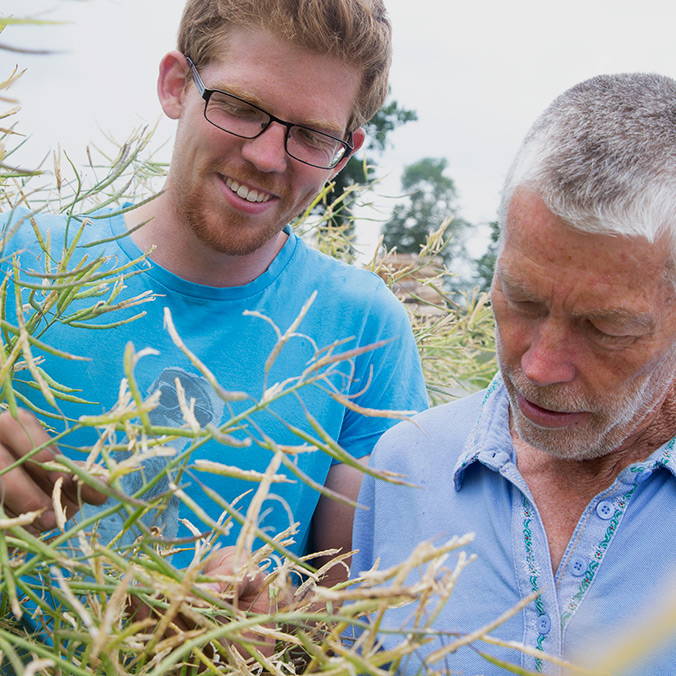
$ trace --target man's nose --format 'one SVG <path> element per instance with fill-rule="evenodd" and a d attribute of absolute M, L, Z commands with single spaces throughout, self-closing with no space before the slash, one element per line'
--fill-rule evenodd
<path fill-rule="evenodd" d="M 283 172 L 287 167 L 289 158 L 285 149 L 285 140 L 287 129 L 273 120 L 266 129 L 256 138 L 243 140 L 242 156 L 262 172 Z"/>
<path fill-rule="evenodd" d="M 521 366 L 525 375 L 532 383 L 541 386 L 570 382 L 576 377 L 574 341 L 568 330 L 557 321 L 550 319 L 545 319 L 537 328 L 533 334 L 529 347 L 521 357 Z"/>

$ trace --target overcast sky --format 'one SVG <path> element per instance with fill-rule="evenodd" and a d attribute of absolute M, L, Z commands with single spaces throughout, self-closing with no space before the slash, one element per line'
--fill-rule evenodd
<path fill-rule="evenodd" d="M 461 214 L 472 223 L 494 219 L 500 186 L 511 158 L 531 122 L 553 98 L 574 83 L 603 72 L 654 71 L 676 77 L 676 50 L 674 46 L 676 3 L 669 0 L 482 0 L 387 0 L 394 29 L 394 59 L 391 79 L 393 94 L 401 105 L 416 110 L 420 119 L 393 133 L 394 148 L 381 160 L 388 177 L 381 185 L 380 193 L 397 194 L 402 166 L 426 156 L 446 158 L 459 193 Z M 26 47 L 56 49 L 61 53 L 38 57 L 0 52 L 0 81 L 15 63 L 29 70 L 10 92 L 22 102 L 21 129 L 32 134 L 20 157 L 30 164 L 58 142 L 80 158 L 87 142 L 101 140 L 102 130 L 123 140 L 131 128 L 161 117 L 155 91 L 156 66 L 163 53 L 173 48 L 183 0 L 0 0 L 0 15 L 33 16 L 71 22 L 60 27 L 8 27 L 0 37 L 0 42 Z M 162 119 L 157 135 L 157 144 L 173 136 L 173 123 Z M 163 155 L 168 160 L 169 141 Z"/>

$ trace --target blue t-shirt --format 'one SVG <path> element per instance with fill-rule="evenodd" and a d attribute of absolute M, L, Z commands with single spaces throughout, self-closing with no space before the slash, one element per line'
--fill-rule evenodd
<path fill-rule="evenodd" d="M 244 416 L 226 433 L 235 440 L 254 439 L 248 447 L 210 441 L 191 452 L 186 471 L 165 476 L 140 498 L 148 501 L 175 483 L 215 521 L 224 510 L 201 486 L 201 482 L 228 504 L 249 490 L 235 505 L 243 514 L 258 483 L 197 470 L 196 462 L 205 460 L 263 472 L 272 460 L 274 443 L 296 469 L 322 485 L 334 459 L 307 440 L 321 437 L 317 425 L 355 459 L 370 453 L 380 435 L 394 422 L 391 418 L 363 416 L 332 395 L 343 395 L 359 406 L 373 409 L 420 410 L 426 406 L 426 396 L 415 342 L 404 309 L 375 274 L 346 265 L 311 249 L 290 230 L 287 241 L 266 271 L 248 285 L 220 288 L 188 282 L 147 259 L 129 266 L 123 288 L 113 302 L 153 293 L 156 299 L 84 321 L 91 325 L 116 323 L 143 311 L 142 318 L 102 330 L 68 326 L 53 315 L 44 319 L 41 340 L 65 352 L 88 357 L 89 361 L 73 361 L 45 353 L 43 368 L 55 380 L 91 403 L 58 400 L 59 409 L 71 419 L 105 413 L 116 403 L 124 373 L 123 356 L 126 344 L 132 343 L 136 352 L 151 348 L 133 369 L 139 391 L 144 398 L 159 390 L 159 405 L 148 415 L 153 426 L 186 426 L 179 401 L 181 389 L 200 426 L 220 425 L 235 416 Z M 290 483 L 275 483 L 260 511 L 258 526 L 272 537 L 297 521 L 300 525 L 292 551 L 305 552 L 309 524 L 320 494 L 300 480 L 289 467 L 281 466 L 277 473 L 289 476 Z M 115 214 L 88 222 L 78 241 L 71 267 L 79 259 L 104 261 L 96 273 L 132 262 L 143 255 L 126 233 L 123 216 Z M 6 244 L 2 266 L 8 271 L 12 252 L 19 252 L 23 280 L 42 282 L 28 271 L 45 272 L 45 257 L 28 222 L 24 221 Z M 146 516 L 146 525 L 157 526 L 165 539 L 194 535 L 180 520 L 187 519 L 201 532 L 209 529 L 184 503 L 173 497 L 166 510 Z M 72 243 L 81 224 L 57 215 L 40 215 L 36 220 L 45 240 L 50 240 L 53 273 L 65 242 Z M 189 446 L 186 438 L 171 443 L 174 457 L 159 456 L 145 460 L 143 470 L 122 477 L 122 490 L 132 495 Z M 163 324 L 166 307 L 184 344 L 206 366 L 224 390 L 246 394 L 241 400 L 224 401 L 190 359 L 176 346 Z M 93 427 L 69 433 L 60 444 L 61 451 L 78 460 L 86 456 L 72 447 L 90 448 L 99 436 Z M 374 350 L 312 369 L 320 359 L 379 342 L 388 341 Z M 98 527 L 105 541 L 118 532 L 128 514 L 120 512 Z M 25 375 L 20 371 L 15 375 L 20 391 L 47 412 L 54 410 L 35 389 L 18 383 Z M 75 302 L 66 314 L 111 295 L 112 285 L 97 297 Z M 192 552 L 177 553 L 172 562 L 180 568 L 191 561 Z M 286 337 L 278 354 L 265 365 L 281 335 Z M 303 307 L 316 294 L 300 324 L 292 326 Z M 236 523 L 224 544 L 232 544 L 240 530 Z M 252 411 L 264 398 L 274 400 L 265 410 Z M 26 212 L 15 211 L 12 220 L 15 224 Z M 27 304 L 29 291 L 23 290 L 22 302 Z M 86 506 L 82 514 L 87 517 L 94 509 Z M 45 417 L 58 431 L 60 423 Z"/>
<path fill-rule="evenodd" d="M 432 669 L 468 674 L 503 675 L 504 670 L 483 660 L 470 645 L 444 655 L 436 663 L 423 666 L 424 658 L 457 638 L 486 626 L 530 594 L 537 591 L 541 596 L 488 633 L 495 638 L 523 644 L 532 651 L 529 655 L 510 647 L 475 640 L 474 647 L 502 661 L 536 673 L 559 674 L 555 665 L 538 656 L 539 651 L 589 667 L 620 648 L 617 642 L 640 631 L 663 636 L 663 641 L 651 648 L 651 653 L 626 668 L 612 670 L 614 676 L 670 676 L 676 673 L 676 640 L 655 623 L 658 615 L 673 611 L 676 552 L 676 520 L 672 517 L 676 496 L 676 462 L 673 438 L 644 460 L 624 468 L 610 486 L 592 499 L 581 516 L 557 570 L 553 571 L 544 527 L 529 490 L 518 469 L 509 428 L 508 398 L 499 373 L 486 391 L 425 412 L 385 433 L 370 458 L 375 468 L 399 473 L 414 485 L 403 487 L 365 477 L 358 502 L 370 509 L 356 511 L 353 544 L 359 551 L 353 558 L 352 573 L 355 577 L 378 562 L 380 571 L 405 561 L 417 543 L 430 540 L 439 546 L 454 537 L 474 533 L 476 538 L 462 549 L 478 557 L 461 572 L 450 597 L 432 623 L 434 629 L 447 634 L 434 638 L 401 662 L 400 674 L 417 674 Z M 414 604 L 402 604 L 379 621 L 384 633 L 380 637 L 386 650 L 402 640 L 417 618 Z M 453 570 L 458 555 L 452 552 L 446 566 Z M 433 598 L 427 607 L 430 612 L 436 605 Z"/>

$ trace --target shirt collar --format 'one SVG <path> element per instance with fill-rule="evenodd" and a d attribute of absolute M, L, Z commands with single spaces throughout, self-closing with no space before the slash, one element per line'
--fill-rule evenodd
<path fill-rule="evenodd" d="M 453 472 L 453 478 L 455 489 L 460 490 L 465 470 L 473 463 L 479 462 L 496 471 L 507 462 L 512 460 L 514 452 L 509 427 L 509 402 L 501 375 L 498 371 L 485 392 L 478 418 L 469 435 L 455 465 Z"/>
<path fill-rule="evenodd" d="M 671 472 L 672 476 L 676 479 L 676 437 L 672 437 L 669 441 L 655 451 L 644 463 L 648 468 L 653 469 L 658 467 L 662 467 Z"/>

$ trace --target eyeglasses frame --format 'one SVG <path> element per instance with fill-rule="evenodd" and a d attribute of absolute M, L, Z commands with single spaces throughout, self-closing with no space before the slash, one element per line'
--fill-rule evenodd
<path fill-rule="evenodd" d="M 350 156 L 354 150 L 352 143 L 352 136 L 350 132 L 350 142 L 332 135 L 305 125 L 286 121 L 274 115 L 257 105 L 230 92 L 220 89 L 211 89 L 206 87 L 193 61 L 188 56 L 184 55 L 187 62 L 190 67 L 194 83 L 201 97 L 205 102 L 203 114 L 205 119 L 215 127 L 225 132 L 240 138 L 251 139 L 257 138 L 263 134 L 274 121 L 285 128 L 284 147 L 286 153 L 295 160 L 307 165 L 322 169 L 333 169 L 344 159 Z M 210 98 L 215 93 L 222 94 L 246 104 L 266 115 L 270 119 L 255 136 L 245 136 L 219 126 L 207 117 L 207 109 Z M 341 144 L 344 150 L 330 166 L 313 164 L 294 155 L 288 149 L 288 141 L 290 132 L 293 127 L 297 127 L 321 134 Z"/>

